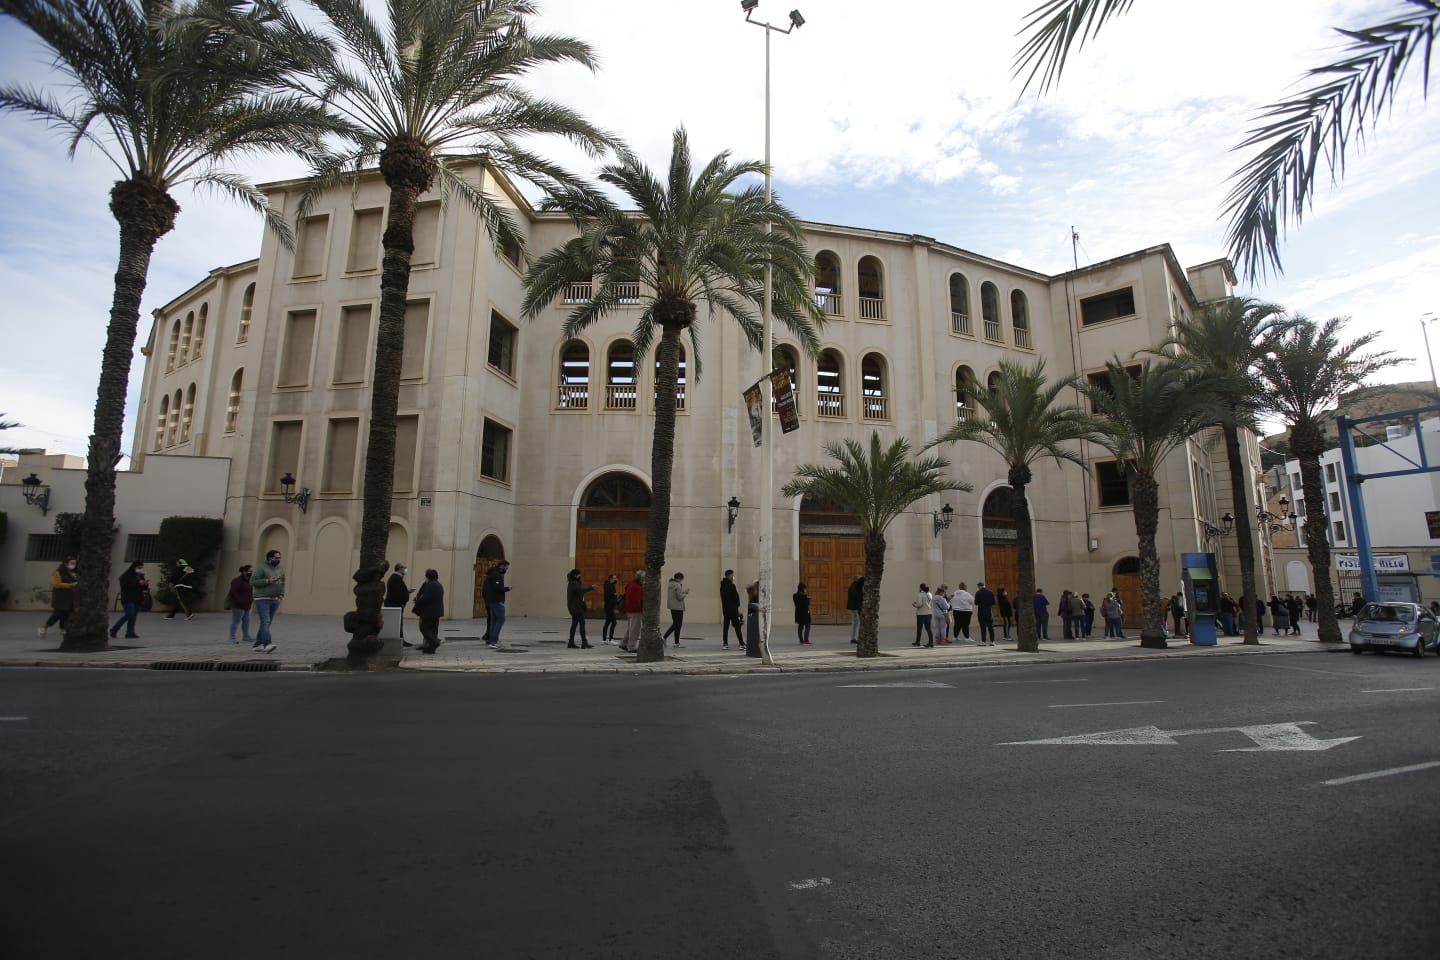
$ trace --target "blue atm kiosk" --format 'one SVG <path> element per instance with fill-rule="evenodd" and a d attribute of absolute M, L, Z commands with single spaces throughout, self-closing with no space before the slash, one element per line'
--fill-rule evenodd
<path fill-rule="evenodd" d="M 1219 611 L 1220 591 L 1216 559 L 1214 553 L 1183 553 L 1181 557 L 1182 579 L 1191 624 L 1190 631 L 1190 642 L 1200 645 L 1213 645 L 1217 644 L 1216 618 Z"/>

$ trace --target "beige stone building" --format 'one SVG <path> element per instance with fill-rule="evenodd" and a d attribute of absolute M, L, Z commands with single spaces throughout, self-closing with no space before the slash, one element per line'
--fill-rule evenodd
<path fill-rule="evenodd" d="M 565 571 L 579 565 L 588 582 L 641 565 L 653 417 L 654 354 L 637 357 L 630 341 L 640 302 L 567 343 L 559 332 L 568 304 L 560 301 L 533 323 L 519 319 L 522 285 L 518 251 L 496 252 L 470 209 L 432 196 L 418 211 L 399 418 L 389 556 L 441 573 L 453 617 L 480 611 L 475 581 L 500 555 L 511 560 L 512 615 L 563 615 Z M 139 468 L 160 457 L 217 457 L 229 460 L 224 569 L 279 547 L 288 555 L 291 612 L 337 612 L 347 607 L 356 555 L 386 189 L 375 175 L 327 197 L 300 226 L 294 252 L 266 233 L 257 259 L 217 269 L 157 312 L 148 340 L 133 459 Z M 1235 278 L 1225 260 L 1183 269 L 1165 244 L 1054 277 L 921 236 L 806 222 L 806 236 L 817 262 L 817 296 L 829 316 L 816 359 L 780 337 L 794 372 L 801 427 L 778 441 L 777 486 L 802 462 L 820 460 L 824 442 L 878 432 L 924 442 L 969 413 L 959 387 L 989 381 L 1001 359 L 1044 360 L 1053 374 L 1090 373 L 1163 339 L 1172 323 L 1231 290 Z M 742 581 L 755 576 L 761 468 L 740 395 L 763 371 L 733 322 L 703 317 L 703 358 L 683 357 L 667 570 L 686 572 L 692 620 L 719 620 L 717 584 L 727 567 Z M 951 496 L 952 524 L 936 530 L 943 500 L 918 505 L 890 528 L 882 618 L 907 623 L 917 582 L 1015 585 L 1014 528 L 995 492 L 1004 485 L 1004 466 L 983 446 L 943 450 L 974 491 Z M 1138 599 L 1135 534 L 1124 483 L 1102 449 L 1083 450 L 1090 469 L 1040 462 L 1030 491 L 1040 587 L 1102 593 L 1113 584 Z M 806 580 L 818 621 L 845 619 L 843 589 L 862 565 L 856 527 L 826 505 L 776 500 L 776 622 L 789 622 L 788 595 Z M 1178 582 L 1178 553 L 1202 548 L 1202 528 L 1230 510 L 1223 448 L 1200 438 L 1172 457 L 1163 485 L 1159 548 L 1167 587 Z M 566 217 L 535 212 L 505 180 L 476 166 L 471 176 L 518 213 L 531 250 L 546 250 L 573 234 Z M 280 211 L 294 209 L 299 183 L 277 183 L 265 189 Z M 304 509 L 286 501 L 282 477 L 310 495 Z M 1225 567 L 1238 577 L 1233 538 L 1221 538 Z M 581 283 L 564 300 L 588 296 Z"/>

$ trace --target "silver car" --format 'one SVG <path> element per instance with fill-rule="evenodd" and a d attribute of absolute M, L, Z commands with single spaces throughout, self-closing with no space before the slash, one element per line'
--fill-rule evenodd
<path fill-rule="evenodd" d="M 1427 651 L 1435 653 L 1440 642 L 1440 623 L 1428 609 L 1418 604 L 1406 602 L 1389 602 L 1385 603 L 1368 603 L 1356 618 L 1348 636 L 1352 652 L 1358 654 L 1368 650 L 1402 650 L 1421 658 Z"/>

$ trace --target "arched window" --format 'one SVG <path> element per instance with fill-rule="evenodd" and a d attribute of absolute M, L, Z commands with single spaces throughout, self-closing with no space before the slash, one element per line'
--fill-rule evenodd
<path fill-rule="evenodd" d="M 606 385 L 606 409 L 617 410 L 637 410 L 638 390 L 638 373 L 633 344 L 627 340 L 617 340 L 609 348 L 607 358 Z"/>
<path fill-rule="evenodd" d="M 817 416 L 823 418 L 841 418 L 845 417 L 843 362 L 838 352 L 833 349 L 822 350 L 817 362 L 816 390 Z"/>
<path fill-rule="evenodd" d="M 581 500 L 577 517 L 577 526 L 584 528 L 609 527 L 645 527 L 651 505 L 651 492 L 644 482 L 630 473 L 606 473 L 589 484 Z"/>
<path fill-rule="evenodd" d="M 816 292 L 817 304 L 826 314 L 838 316 L 842 314 L 840 261 L 837 255 L 830 251 L 821 251 L 816 258 Z"/>
<path fill-rule="evenodd" d="M 168 393 L 161 400 L 154 438 L 154 450 L 158 451 L 163 448 L 169 414 L 170 400 Z"/>
<path fill-rule="evenodd" d="M 242 297 L 236 342 L 240 343 L 248 340 L 251 325 L 255 290 L 255 284 L 251 283 L 246 288 Z"/>
<path fill-rule="evenodd" d="M 183 399 L 181 391 L 176 389 L 172 399 L 168 429 L 167 446 L 173 446 L 177 443 L 181 410 Z"/>
<path fill-rule="evenodd" d="M 180 443 L 188 442 L 191 436 L 196 392 L 196 385 L 192 382 L 186 392 L 181 421 Z"/>
<path fill-rule="evenodd" d="M 883 269 L 879 259 L 873 256 L 861 257 L 858 267 L 860 318 L 870 320 L 884 320 L 886 316 L 884 300 Z"/>
<path fill-rule="evenodd" d="M 167 357 L 166 373 L 174 370 L 176 366 L 181 326 L 181 322 L 177 317 L 172 326 Z"/>
<path fill-rule="evenodd" d="M 558 409 L 586 409 L 588 405 L 590 372 L 588 346 L 581 340 L 570 340 L 564 346 L 561 352 L 559 366 L 559 385 L 556 405 Z"/>
<path fill-rule="evenodd" d="M 998 395 L 1002 379 L 1001 374 L 997 371 L 990 373 L 987 379 L 987 391 L 992 398 Z"/>
<path fill-rule="evenodd" d="M 199 359 L 203 354 L 208 316 L 208 303 L 201 306 L 197 320 L 192 342 L 191 359 Z"/>
<path fill-rule="evenodd" d="M 955 413 L 957 420 L 967 420 L 973 416 L 974 410 L 972 399 L 977 386 L 973 370 L 967 366 L 959 366 L 955 372 L 955 386 L 956 404 Z"/>
<path fill-rule="evenodd" d="M 236 370 L 231 379 L 227 401 L 225 429 L 225 434 L 233 434 L 237 428 L 243 382 L 243 367 Z"/>
<path fill-rule="evenodd" d="M 683 346 L 677 344 L 677 370 L 676 393 L 676 412 L 684 411 L 686 407 L 687 370 L 685 350 Z M 655 371 L 657 383 L 659 372 L 659 352 L 657 347 L 655 363 Z"/>
<path fill-rule="evenodd" d="M 1031 348 L 1030 324 L 1028 312 L 1028 301 L 1025 294 L 1017 289 L 1011 291 L 1011 310 L 1013 339 L 1016 347 L 1027 349 Z"/>
<path fill-rule="evenodd" d="M 861 365 L 862 406 L 862 418 L 868 420 L 888 420 L 889 416 L 885 361 L 879 354 L 871 353 L 864 356 Z"/>
<path fill-rule="evenodd" d="M 194 312 L 192 311 L 186 316 L 180 341 L 177 359 L 177 365 L 184 365 L 190 358 L 189 348 L 192 341 L 194 322 Z"/>
<path fill-rule="evenodd" d="M 963 274 L 956 272 L 949 276 L 949 292 L 952 332 L 966 336 L 973 336 L 970 314 L 968 283 Z"/>
<path fill-rule="evenodd" d="M 798 375 L 798 353 L 791 345 L 776 345 L 773 361 L 772 369 L 783 369 L 789 374 L 795 399 L 798 414 L 799 406 L 799 391 L 800 383 Z M 776 403 L 772 392 L 772 412 Z"/>
<path fill-rule="evenodd" d="M 984 335 L 986 340 L 999 343 L 1003 341 L 1003 333 L 1001 325 L 998 289 L 993 283 L 987 281 L 981 285 L 982 314 L 984 323 Z"/>

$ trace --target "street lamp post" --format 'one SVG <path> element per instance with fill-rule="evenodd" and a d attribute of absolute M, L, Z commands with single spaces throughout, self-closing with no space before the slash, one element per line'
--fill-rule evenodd
<path fill-rule="evenodd" d="M 1428 328 L 1429 324 L 1440 318 L 1436 317 L 1433 312 L 1428 312 L 1421 316 L 1419 320 L 1422 330 L 1431 377 L 1432 386 L 1437 386 L 1436 381 L 1436 374 L 1435 367 L 1428 339 Z"/>
<path fill-rule="evenodd" d="M 772 413 L 762 417 L 761 433 L 762 471 L 763 475 L 760 500 L 759 584 L 760 638 L 761 654 L 766 663 L 773 663 L 769 640 L 773 568 L 773 511 L 775 472 L 773 425 L 773 392 L 768 377 L 763 377 L 766 382 L 762 389 L 769 403 L 765 405 Z M 789 12 L 789 25 L 783 28 L 751 19 L 760 0 L 740 0 L 747 22 L 765 29 L 765 200 L 768 205 L 772 199 L 770 96 L 770 37 L 772 33 L 788 34 L 806 22 L 797 9 Z M 772 298 L 772 272 L 768 261 L 765 269 L 762 311 L 763 370 L 773 363 Z M 767 223 L 765 232 L 771 232 L 771 225 Z"/>

